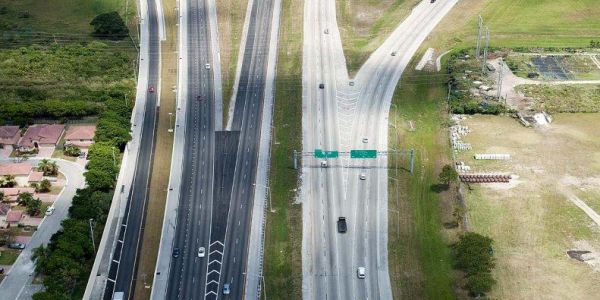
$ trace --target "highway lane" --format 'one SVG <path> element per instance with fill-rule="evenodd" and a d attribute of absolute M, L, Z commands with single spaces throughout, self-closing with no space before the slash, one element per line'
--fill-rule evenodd
<path fill-rule="evenodd" d="M 434 4 L 424 1 L 414 8 L 411 14 L 371 56 L 355 77 L 353 86 L 349 85 L 342 52 L 338 29 L 335 20 L 335 1 L 309 0 L 305 4 L 304 83 L 303 96 L 309 114 L 304 120 L 304 152 L 317 149 L 348 151 L 352 149 L 368 149 L 387 150 L 387 114 L 394 90 L 402 72 L 426 36 L 457 1 L 439 1 Z M 308 158 L 303 166 L 303 199 L 305 220 L 312 219 L 311 225 L 304 221 L 303 238 L 303 255 L 304 299 L 391 299 L 391 289 L 388 272 L 387 249 L 387 157 L 381 156 L 374 160 L 364 160 L 343 158 L 331 160 L 329 169 L 320 169 L 316 160 Z M 347 217 L 349 227 L 347 234 L 337 234 L 334 221 L 340 216 Z M 314 93 L 317 83 L 325 82 L 324 98 Z M 358 279 L 355 272 L 360 265 L 367 269 L 366 279 Z M 365 180 L 358 179 L 361 174 L 367 175 Z M 391 51 L 397 51 L 397 55 L 392 56 Z M 323 178 L 322 173 L 326 173 L 330 176 Z M 334 111 L 326 109 L 333 106 Z"/>
<path fill-rule="evenodd" d="M 180 249 L 180 256 L 171 260 L 167 293 L 167 299 L 203 299 L 207 291 L 205 285 L 208 265 L 210 230 L 213 211 L 213 171 L 215 163 L 215 95 L 212 69 L 213 61 L 210 40 L 211 39 L 208 18 L 208 2 L 203 0 L 188 0 L 187 5 L 187 29 L 187 40 L 188 78 L 182 82 L 187 82 L 186 93 L 187 97 L 185 133 L 184 159 L 179 204 L 177 215 L 176 232 L 173 247 Z M 205 258 L 198 257 L 199 247 L 203 247 L 207 250 Z"/>
<path fill-rule="evenodd" d="M 262 120 L 269 47 L 274 0 L 253 0 L 240 75 L 231 127 L 231 131 L 240 131 L 240 136 L 233 178 L 231 197 L 231 203 L 228 215 L 224 247 L 224 257 L 221 274 L 220 287 L 229 282 L 231 289 L 231 294 L 222 299 L 241 299 L 244 294 L 244 283 L 246 279 L 247 249 L 254 195 L 258 158 L 258 148 L 261 134 L 260 130 Z"/>
<path fill-rule="evenodd" d="M 119 240 L 115 245 L 108 275 L 108 281 L 105 288 L 104 299 L 112 299 L 113 292 L 124 292 L 126 299 L 131 296 L 130 291 L 134 290 L 136 282 L 137 255 L 141 246 L 140 242 L 143 231 L 142 225 L 144 221 L 146 204 L 148 199 L 148 188 L 154 150 L 155 130 L 158 111 L 158 94 L 160 54 L 159 28 L 155 0 L 149 0 L 147 20 L 149 31 L 149 63 L 148 86 L 153 87 L 154 92 L 147 91 L 143 124 L 134 124 L 134 126 L 142 126 L 140 141 L 140 147 L 132 187 L 125 210 L 125 215 L 119 228 Z"/>

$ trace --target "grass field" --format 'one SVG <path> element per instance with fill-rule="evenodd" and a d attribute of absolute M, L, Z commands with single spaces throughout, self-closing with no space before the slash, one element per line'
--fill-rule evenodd
<path fill-rule="evenodd" d="M 434 47 L 448 49 L 455 47 L 475 46 L 477 19 L 478 13 L 482 16 L 491 33 L 490 46 L 525 47 L 584 47 L 589 45 L 590 41 L 600 36 L 600 21 L 597 17 L 600 13 L 600 6 L 596 0 L 492 0 L 488 1 L 472 0 L 461 0 L 437 28 L 427 44 Z"/>
<path fill-rule="evenodd" d="M 126 16 L 129 24 L 135 23 L 136 11 L 136 0 L 46 0 L 42 1 L 36 0 L 22 0 L 18 1 L 8 0 L 0 0 L 0 7 L 7 6 L 9 11 L 0 19 L 0 32 L 14 30 L 34 32 L 44 32 L 51 35 L 54 34 L 60 40 L 62 36 L 68 36 L 89 35 L 93 28 L 89 24 L 92 19 L 98 14 L 111 11 L 118 11 L 125 18 Z M 29 17 L 23 19 L 23 13 L 28 13 Z"/>
<path fill-rule="evenodd" d="M 139 263 L 137 271 L 137 283 L 135 287 L 134 299 L 149 299 L 151 290 L 144 287 L 142 283 L 146 282 L 150 287 L 153 280 L 160 242 L 170 173 L 173 144 L 173 133 L 167 132 L 171 125 L 169 113 L 175 113 L 176 107 L 176 96 L 174 92 L 177 82 L 177 40 L 179 27 L 175 25 L 177 21 L 176 0 L 162 0 L 164 14 L 167 39 L 161 43 L 161 79 L 160 102 L 154 154 L 149 187 L 149 196 L 142 240 L 142 245 L 139 256 Z M 176 120 L 173 116 L 173 125 Z"/>
<path fill-rule="evenodd" d="M 217 13 L 219 40 L 219 45 L 221 53 L 221 66 L 222 80 L 224 123 L 226 125 L 229 106 L 233 90 L 233 86 L 235 81 L 236 69 L 238 61 L 238 55 L 245 18 L 245 14 L 247 9 L 247 0 L 223 0 L 218 2 L 217 7 Z"/>
<path fill-rule="evenodd" d="M 266 284 L 266 296 L 271 299 L 301 299 L 302 273 L 301 257 L 302 225 L 301 206 L 294 203 L 296 194 L 293 190 L 297 188 L 298 174 L 293 168 L 292 151 L 301 149 L 301 119 L 302 89 L 301 85 L 302 55 L 303 2 L 299 0 L 283 0 L 282 5 L 282 14 L 281 19 L 274 114 L 275 135 L 271 151 L 270 190 L 272 194 L 272 201 L 275 213 L 267 212 L 267 217 L 264 262 L 264 276 Z"/>
<path fill-rule="evenodd" d="M 569 112 L 600 112 L 600 86 L 596 85 L 523 85 L 516 87 L 516 90 L 523 92 L 527 97 L 531 97 L 534 102 L 534 108 L 540 110 L 544 110 L 550 113 Z"/>
<path fill-rule="evenodd" d="M 0 252 L 0 265 L 10 265 L 14 263 L 20 253 L 18 250 L 12 250 L 8 249 Z"/>
<path fill-rule="evenodd" d="M 372 0 L 344 0 L 337 2 L 337 19 L 340 32 L 349 73 L 353 76 L 367 59 L 371 53 L 376 49 L 404 18 L 409 13 L 411 8 L 421 0 L 384 0 L 380 1 Z"/>
<path fill-rule="evenodd" d="M 446 131 L 442 127 L 444 120 L 444 101 L 446 93 L 445 84 L 435 81 L 430 81 L 427 73 L 421 73 L 408 68 L 395 93 L 389 119 L 392 125 L 389 134 L 389 144 L 392 149 L 416 149 L 415 172 L 412 177 L 408 172 L 390 169 L 389 194 L 389 266 L 394 298 L 403 299 L 454 299 L 453 276 L 447 244 L 452 241 L 458 229 L 443 230 L 442 224 L 453 222 L 455 192 L 451 190 L 438 194 L 431 188 L 438 183 L 437 178 L 441 166 L 449 161 L 447 135 Z M 414 122 L 415 131 L 409 131 L 409 121 Z M 393 160 L 390 165 L 395 165 Z"/>
<path fill-rule="evenodd" d="M 499 281 L 490 296 L 499 299 L 595 299 L 600 291 L 597 283 L 600 277 L 589 265 L 569 258 L 564 252 L 571 249 L 599 251 L 600 247 L 600 228 L 565 196 L 565 191 L 576 194 L 593 208 L 600 208 L 597 196 L 600 189 L 600 142 L 597 138 L 597 126 L 600 122 L 600 114 L 558 114 L 548 129 L 526 129 L 511 118 L 505 117 L 475 116 L 462 122 L 473 130 L 463 139 L 473 145 L 473 150 L 460 155 L 458 159 L 478 170 L 511 172 L 517 176 L 510 184 L 471 185 L 472 189 L 466 194 L 472 230 L 488 235 L 494 239 L 497 265 L 493 275 Z M 474 161 L 472 153 L 508 153 L 512 155 L 510 161 Z"/>

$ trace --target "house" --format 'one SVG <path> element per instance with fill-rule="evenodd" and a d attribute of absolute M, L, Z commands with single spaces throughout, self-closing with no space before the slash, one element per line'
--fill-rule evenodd
<path fill-rule="evenodd" d="M 95 135 L 96 129 L 96 125 L 73 125 L 68 128 L 65 134 L 65 145 L 74 145 L 81 148 L 81 147 L 86 148 L 90 146 L 93 142 L 93 139 Z"/>
<path fill-rule="evenodd" d="M 44 174 L 43 172 L 33 171 L 29 174 L 28 181 L 31 185 L 31 183 L 38 183 L 42 181 L 43 179 Z"/>
<path fill-rule="evenodd" d="M 7 223 L 7 227 L 14 226 L 18 226 L 19 222 L 20 223 L 24 216 L 22 211 L 16 211 L 12 210 L 7 213 L 7 214 L 5 222 Z"/>
<path fill-rule="evenodd" d="M 11 205 L 10 204 L 0 203 L 0 228 L 4 229 L 8 227 L 8 223 L 6 222 L 6 218 L 8 213 L 11 209 Z"/>
<path fill-rule="evenodd" d="M 18 145 L 18 150 L 24 152 L 31 151 L 37 148 L 44 147 L 55 147 L 58 143 L 60 139 L 63 134 L 65 126 L 58 124 L 36 124 L 29 126 L 23 137 L 19 140 Z"/>
<path fill-rule="evenodd" d="M 35 194 L 35 189 L 30 187 L 17 187 L 15 188 L 0 188 L 0 192 L 4 193 L 5 198 L 4 200 L 8 202 L 13 202 L 17 201 L 18 195 L 21 193 L 26 193 Z"/>
<path fill-rule="evenodd" d="M 19 186 L 28 186 L 29 178 L 32 171 L 32 165 L 27 162 L 20 163 L 0 163 L 0 176 L 14 175 L 15 180 Z"/>
<path fill-rule="evenodd" d="M 4 149 L 7 148 L 11 150 L 13 150 L 16 146 L 17 145 L 20 138 L 20 131 L 18 126 L 0 126 L 0 149 Z"/>

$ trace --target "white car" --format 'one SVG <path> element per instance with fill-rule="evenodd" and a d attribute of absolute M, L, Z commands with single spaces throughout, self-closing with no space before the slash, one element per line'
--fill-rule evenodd
<path fill-rule="evenodd" d="M 205 68 L 208 69 L 210 69 L 210 64 L 206 63 L 208 64 L 205 64 Z"/>
<path fill-rule="evenodd" d="M 198 257 L 205 257 L 205 249 L 204 247 L 200 247 L 198 251 Z"/>
<path fill-rule="evenodd" d="M 364 279 L 366 276 L 366 268 L 364 267 L 358 267 L 357 272 L 357 277 L 360 279 Z"/>
<path fill-rule="evenodd" d="M 368 138 L 363 138 L 362 141 L 364 143 L 368 143 Z"/>
<path fill-rule="evenodd" d="M 359 176 L 359 179 L 362 180 L 366 180 L 366 174 L 365 173 L 361 173 Z"/>
<path fill-rule="evenodd" d="M 53 214 L 55 210 L 55 207 L 53 206 L 49 206 L 46 211 L 45 214 L 47 216 L 49 216 Z"/>
<path fill-rule="evenodd" d="M 327 161 L 321 161 L 321 165 L 320 163 L 321 168 L 327 168 L 328 166 L 328 165 Z"/>

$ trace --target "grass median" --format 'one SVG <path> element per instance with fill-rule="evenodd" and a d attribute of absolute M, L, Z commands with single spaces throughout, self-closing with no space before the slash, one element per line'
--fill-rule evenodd
<path fill-rule="evenodd" d="M 301 206 L 295 203 L 298 180 L 298 171 L 293 169 L 292 151 L 301 149 L 302 84 L 301 79 L 302 66 L 303 2 L 299 0 L 283 0 L 282 5 L 281 25 L 280 27 L 277 71 L 273 123 L 275 134 L 273 138 L 271 152 L 270 185 L 273 207 L 277 212 L 267 212 L 267 216 L 264 261 L 264 274 L 266 286 L 266 297 L 273 299 L 301 299 L 302 273 L 301 254 L 302 232 L 302 225 Z"/>

